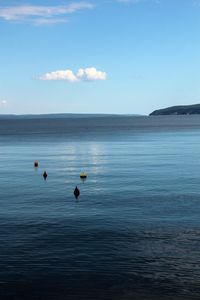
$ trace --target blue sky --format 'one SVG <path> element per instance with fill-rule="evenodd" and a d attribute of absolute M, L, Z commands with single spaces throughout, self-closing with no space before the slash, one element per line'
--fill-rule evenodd
<path fill-rule="evenodd" d="M 0 0 L 0 113 L 14 113 L 18 114 L 31 113 L 88 113 L 147 114 L 155 109 L 173 105 L 200 103 L 200 1 L 194 0 L 97 0 L 78 1 L 42 0 L 16 1 Z"/>

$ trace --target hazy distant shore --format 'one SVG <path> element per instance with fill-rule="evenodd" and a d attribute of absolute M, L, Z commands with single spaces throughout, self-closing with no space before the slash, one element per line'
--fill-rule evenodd
<path fill-rule="evenodd" d="M 53 118 L 57 119 L 61 118 L 83 118 L 96 117 L 94 118 L 101 117 L 121 117 L 134 116 L 134 117 L 138 116 L 142 116 L 143 115 L 133 114 L 100 114 L 76 113 L 53 113 L 51 114 L 9 114 L 0 114 L 0 119 L 49 119 Z"/>

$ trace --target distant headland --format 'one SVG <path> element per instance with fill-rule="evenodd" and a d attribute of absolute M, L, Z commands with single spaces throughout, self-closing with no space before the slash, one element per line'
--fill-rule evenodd
<path fill-rule="evenodd" d="M 190 105 L 174 106 L 162 109 L 156 110 L 151 113 L 150 112 L 150 116 L 167 115 L 187 115 L 196 114 L 200 114 L 200 104 L 196 104 L 194 105 Z"/>

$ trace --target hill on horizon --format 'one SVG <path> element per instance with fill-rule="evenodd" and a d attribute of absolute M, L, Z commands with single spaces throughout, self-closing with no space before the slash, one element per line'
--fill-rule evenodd
<path fill-rule="evenodd" d="M 156 110 L 149 114 L 150 116 L 165 115 L 187 115 L 196 114 L 200 114 L 200 104 L 195 104 L 193 105 L 188 105 L 174 106 Z"/>

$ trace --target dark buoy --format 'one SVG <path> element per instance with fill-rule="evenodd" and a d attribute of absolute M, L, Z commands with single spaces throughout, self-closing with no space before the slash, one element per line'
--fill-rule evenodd
<path fill-rule="evenodd" d="M 37 168 L 38 166 L 38 161 L 34 161 L 34 167 Z"/>
<path fill-rule="evenodd" d="M 43 177 L 46 181 L 47 177 L 48 176 L 46 171 L 44 171 L 43 173 Z"/>
<path fill-rule="evenodd" d="M 74 191 L 74 195 L 77 199 L 79 197 L 80 193 L 80 191 L 77 187 L 77 185 Z"/>

